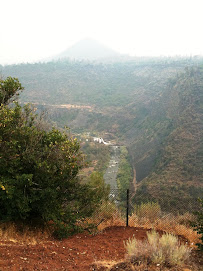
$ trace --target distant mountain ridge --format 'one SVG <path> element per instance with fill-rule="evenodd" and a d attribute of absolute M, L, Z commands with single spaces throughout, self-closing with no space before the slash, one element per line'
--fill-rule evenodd
<path fill-rule="evenodd" d="M 73 59 L 77 59 L 92 60 L 109 58 L 122 56 L 121 55 L 121 54 L 93 39 L 88 38 L 81 40 L 61 53 L 51 58 L 55 60 L 68 58 Z"/>

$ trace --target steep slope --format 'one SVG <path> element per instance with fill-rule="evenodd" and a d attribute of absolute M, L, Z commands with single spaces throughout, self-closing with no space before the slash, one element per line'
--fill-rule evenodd
<path fill-rule="evenodd" d="M 151 59 L 141 62 L 137 59 L 132 61 L 111 64 L 103 63 L 96 64 L 83 61 L 60 61 L 44 63 L 26 64 L 6 66 L 1 68 L 3 76 L 17 76 L 25 88 L 20 98 L 24 102 L 31 102 L 43 104 L 68 104 L 72 103 L 80 105 L 94 105 L 101 108 L 114 106 L 119 107 L 123 107 L 132 103 L 135 99 L 139 103 L 148 103 L 152 97 L 153 101 L 161 92 L 167 79 L 174 74 L 181 70 L 187 65 L 193 64 L 188 60 L 182 61 Z"/>
<path fill-rule="evenodd" d="M 156 158 L 156 163 L 153 169 L 149 175 L 139 183 L 136 199 L 140 200 L 144 198 L 148 200 L 158 199 L 161 203 L 163 208 L 168 209 L 174 208 L 181 205 L 184 210 L 184 204 L 193 197 L 201 197 L 203 192 L 203 180 L 202 176 L 203 154 L 203 142 L 202 131 L 203 121 L 202 117 L 203 101 L 203 70 L 200 68 L 194 68 L 192 69 L 187 69 L 185 73 L 178 76 L 169 82 L 168 91 L 165 92 L 160 102 L 163 106 L 163 114 L 166 124 L 165 126 L 166 136 L 162 138 L 162 145 Z M 165 122 L 159 119 L 155 119 L 152 115 L 151 121 L 155 120 L 154 133 L 151 139 L 155 136 L 155 130 L 157 134 Z M 160 129 L 156 129 L 157 125 Z M 194 207 L 196 203 L 194 202 Z"/>
<path fill-rule="evenodd" d="M 201 174 L 202 160 L 202 147 L 201 143 L 202 131 L 202 106 L 203 72 L 200 66 L 202 59 L 167 59 L 137 59 L 126 62 L 108 63 L 93 63 L 82 61 L 66 61 L 8 66 L 1 68 L 3 74 L 18 77 L 26 89 L 20 97 L 22 102 L 34 102 L 38 108 L 48 110 L 50 120 L 60 127 L 69 126 L 74 133 L 85 132 L 95 132 L 101 134 L 108 133 L 118 144 L 127 146 L 131 159 L 132 167 L 137 174 L 138 187 L 136 200 L 152 200 L 159 199 L 162 205 L 166 209 L 175 202 L 182 197 L 182 204 L 192 197 L 200 196 L 202 184 Z"/>

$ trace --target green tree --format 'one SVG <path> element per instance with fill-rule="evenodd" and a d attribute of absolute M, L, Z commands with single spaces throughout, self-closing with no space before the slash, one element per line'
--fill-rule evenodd
<path fill-rule="evenodd" d="M 0 79 L 0 104 L 7 104 L 10 99 L 15 96 L 19 95 L 19 92 L 24 89 L 17 78 L 7 77 L 6 80 L 4 80 Z"/>
<path fill-rule="evenodd" d="M 53 221 L 61 237 L 66 230 L 73 232 L 77 227 L 76 225 L 79 220 L 91 215 L 95 208 L 102 198 L 103 194 L 99 192 L 100 187 L 96 188 L 97 194 L 90 184 L 82 185 L 77 176 L 78 172 L 82 165 L 82 158 L 77 140 L 72 138 L 68 137 L 66 133 L 62 133 L 55 129 L 48 131 L 43 130 L 40 123 L 28 104 L 22 108 L 17 102 L 12 107 L 5 105 L 13 95 L 5 93 L 0 108 L 0 211 L 0 221 L 19 221 L 32 222 L 36 221 L 45 223 L 49 221 Z M 14 94 L 20 89 L 22 89 L 20 85 L 12 91 L 9 87 L 9 92 Z M 18 84 L 18 80 L 14 79 L 14 83 Z M 13 82 L 10 77 L 9 82 Z"/>
<path fill-rule="evenodd" d="M 108 200 L 109 198 L 110 189 L 110 185 L 105 184 L 105 182 L 102 173 L 95 171 L 90 175 L 89 185 L 90 185 L 94 191 L 95 197 L 95 199 L 99 199 L 103 198 L 104 200 Z"/>

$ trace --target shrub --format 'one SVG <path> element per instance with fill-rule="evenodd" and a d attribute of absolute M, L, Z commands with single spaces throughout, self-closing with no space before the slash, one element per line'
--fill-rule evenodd
<path fill-rule="evenodd" d="M 4 222 L 9 221 L 43 224 L 52 220 L 58 229 L 57 233 L 60 238 L 65 236 L 68 231 L 73 232 L 77 227 L 77 221 L 89 216 L 92 214 L 95 208 L 101 200 L 105 191 L 103 188 L 102 183 L 97 187 L 92 188 L 93 185 L 84 184 L 83 186 L 78 178 L 78 172 L 82 165 L 82 158 L 77 140 L 70 137 L 54 128 L 48 131 L 42 128 L 42 124 L 37 118 L 29 106 L 21 107 L 17 102 L 11 106 L 7 106 L 8 101 L 22 88 L 17 79 L 10 78 L 5 81 L 0 80 L 0 122 L 0 211 L 0 221 Z"/>
<path fill-rule="evenodd" d="M 180 244 L 177 237 L 173 235 L 169 234 L 164 234 L 160 237 L 158 233 L 154 231 L 147 233 L 147 241 L 141 241 L 134 238 L 127 240 L 124 244 L 127 251 L 127 255 L 130 259 L 135 257 L 137 258 L 141 257 L 146 259 L 150 259 L 153 263 L 158 264 L 162 264 L 174 266 L 175 265 L 179 265 L 183 264 L 185 260 L 189 257 L 190 249 L 186 246 Z"/>
<path fill-rule="evenodd" d="M 201 235 L 200 240 L 201 241 L 197 243 L 198 248 L 202 251 L 203 251 L 203 199 L 199 199 L 201 210 L 197 212 L 196 213 L 197 218 L 196 222 L 191 225 L 196 229 L 194 230 L 198 231 L 196 232 Z"/>
<path fill-rule="evenodd" d="M 159 244 L 160 250 L 164 256 L 165 261 L 170 264 L 173 265 L 179 265 L 183 263 L 187 258 L 189 255 L 189 253 L 190 249 L 183 245 L 180 245 L 177 237 L 171 234 L 163 234 L 159 241 Z"/>
<path fill-rule="evenodd" d="M 191 226 L 191 222 L 193 222 L 194 224 L 195 220 L 195 215 L 191 213 L 187 212 L 181 215 L 178 215 L 176 218 L 177 223 L 181 225 L 189 226 L 189 227 Z"/>
<path fill-rule="evenodd" d="M 139 219 L 146 218 L 150 220 L 150 222 L 153 222 L 158 219 L 161 215 L 161 208 L 159 204 L 155 202 L 146 202 L 148 203 L 143 203 L 140 205 L 135 206 L 135 210 L 136 214 L 137 215 Z"/>
<path fill-rule="evenodd" d="M 130 238 L 125 242 L 124 243 L 125 248 L 127 251 L 127 253 L 128 257 L 132 257 L 136 255 L 134 254 L 138 254 L 136 252 L 138 241 L 133 237 L 134 238 Z"/>
<path fill-rule="evenodd" d="M 118 213 L 117 205 L 116 207 L 115 203 L 108 201 L 104 201 L 96 211 L 94 214 L 95 217 L 99 216 L 100 218 L 104 220 L 108 220 L 112 218 L 114 218 L 112 217 Z"/>

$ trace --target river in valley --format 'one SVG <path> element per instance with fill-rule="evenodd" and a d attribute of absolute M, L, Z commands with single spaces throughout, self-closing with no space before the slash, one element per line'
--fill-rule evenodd
<path fill-rule="evenodd" d="M 103 177 L 104 177 L 105 183 L 110 185 L 111 190 L 113 190 L 118 189 L 117 184 L 117 180 L 116 182 L 119 165 L 120 157 L 120 148 L 121 147 L 113 145 L 115 146 L 110 146 L 111 150 L 111 157 L 108 168 L 107 169 Z"/>

